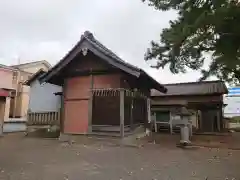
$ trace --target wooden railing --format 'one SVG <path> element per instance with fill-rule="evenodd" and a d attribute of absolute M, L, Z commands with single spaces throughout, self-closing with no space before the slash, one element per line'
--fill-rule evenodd
<path fill-rule="evenodd" d="M 33 126 L 37 125 L 35 126 L 50 125 L 60 125 L 60 111 L 58 112 L 32 112 L 28 113 L 27 118 L 27 125 L 29 126 Z"/>

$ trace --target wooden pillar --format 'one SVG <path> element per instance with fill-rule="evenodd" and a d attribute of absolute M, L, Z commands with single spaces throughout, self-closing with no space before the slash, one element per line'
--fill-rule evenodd
<path fill-rule="evenodd" d="M 217 111 L 217 126 L 219 133 L 221 130 L 221 124 L 220 126 L 221 121 L 220 120 L 221 116 L 220 112 L 221 113 L 219 109 Z"/>
<path fill-rule="evenodd" d="M 120 134 L 123 139 L 124 136 L 124 99 L 125 93 L 124 89 L 121 89 L 120 92 Z"/>
<path fill-rule="evenodd" d="M 169 115 L 170 119 L 169 120 L 170 134 L 173 134 L 173 119 L 171 110 L 170 109 Z"/>
<path fill-rule="evenodd" d="M 66 85 L 66 80 L 64 80 L 62 89 L 61 104 L 61 108 L 60 113 L 61 111 L 60 118 L 60 132 L 63 133 L 64 133 L 64 128 L 65 114 L 65 101 L 64 103 L 65 99 Z"/>
<path fill-rule="evenodd" d="M 150 98 L 147 98 L 147 117 L 148 123 L 151 123 L 151 102 Z"/>
<path fill-rule="evenodd" d="M 63 92 L 61 96 L 60 99 L 61 97 L 61 101 L 60 116 L 60 132 L 63 133 L 64 131 L 64 97 Z"/>
<path fill-rule="evenodd" d="M 89 95 L 88 110 L 88 133 L 92 133 L 92 117 L 93 101 L 93 93 L 94 79 L 92 73 L 90 76 L 90 86 Z"/>
<path fill-rule="evenodd" d="M 224 129 L 225 123 L 223 113 L 224 115 L 224 108 L 225 107 L 221 106 L 220 113 L 220 130 L 222 131 Z"/>
<path fill-rule="evenodd" d="M 0 101 L 0 136 L 4 135 L 3 134 L 3 130 L 4 120 L 4 114 L 5 102 Z"/>
<path fill-rule="evenodd" d="M 196 111 L 196 130 L 200 129 L 199 128 L 199 113 L 197 109 Z"/>
<path fill-rule="evenodd" d="M 131 106 L 130 109 L 131 107 L 130 116 L 130 128 L 133 129 L 133 98 L 135 97 L 130 97 L 132 98 L 131 101 Z"/>
<path fill-rule="evenodd" d="M 202 118 L 202 111 L 200 110 L 198 110 L 199 116 L 199 130 L 202 131 L 203 127 L 203 126 L 202 123 L 203 125 Z"/>

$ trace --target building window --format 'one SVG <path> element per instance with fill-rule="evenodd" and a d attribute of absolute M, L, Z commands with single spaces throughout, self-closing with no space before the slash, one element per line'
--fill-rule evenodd
<path fill-rule="evenodd" d="M 159 122 L 169 122 L 170 118 L 170 111 L 156 111 L 156 121 Z"/>
<path fill-rule="evenodd" d="M 17 72 L 14 72 L 13 75 L 13 81 L 17 81 Z"/>
<path fill-rule="evenodd" d="M 17 80 L 17 76 L 13 75 L 13 81 L 16 81 Z"/>

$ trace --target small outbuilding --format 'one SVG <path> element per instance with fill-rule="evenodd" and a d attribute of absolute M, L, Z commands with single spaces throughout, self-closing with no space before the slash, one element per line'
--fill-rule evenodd
<path fill-rule="evenodd" d="M 151 105 L 152 113 L 156 116 L 156 120 L 163 128 L 165 123 L 165 125 L 169 125 L 169 123 L 173 118 L 177 118 L 176 112 L 180 107 L 184 106 L 188 108 L 192 113 L 191 120 L 193 127 L 196 131 L 205 132 L 218 132 L 223 130 L 225 122 L 223 116 L 223 109 L 225 106 L 223 102 L 223 95 L 228 93 L 226 85 L 223 81 L 204 81 L 202 82 L 190 82 L 186 83 L 166 84 L 164 85 L 168 90 L 166 94 L 164 94 L 156 90 L 151 90 Z"/>
<path fill-rule="evenodd" d="M 80 41 L 76 45 L 67 55 L 41 78 L 41 82 L 46 82 L 61 86 L 63 87 L 61 123 L 62 127 L 62 132 L 66 134 L 85 134 L 97 132 L 114 132 L 119 133 L 123 136 L 141 124 L 147 124 L 150 119 L 150 89 L 155 89 L 163 93 L 167 92 L 166 88 L 151 77 L 143 70 L 124 61 L 98 41 L 88 30 L 81 37 Z"/>
<path fill-rule="evenodd" d="M 40 69 L 40 70 L 30 77 L 31 78 L 24 83 L 29 86 L 30 86 L 29 101 L 28 111 L 31 112 L 37 113 L 38 112 L 56 112 L 60 110 L 61 106 L 61 97 L 55 94 L 61 92 L 62 92 L 62 87 L 60 86 L 48 83 L 42 83 L 41 85 L 39 79 L 47 73 L 44 70 Z"/>

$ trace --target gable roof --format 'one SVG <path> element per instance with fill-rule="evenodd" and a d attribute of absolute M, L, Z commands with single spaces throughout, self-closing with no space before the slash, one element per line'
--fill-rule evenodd
<path fill-rule="evenodd" d="M 157 96 L 175 96 L 194 95 L 202 95 L 221 94 L 227 94 L 228 92 L 228 90 L 224 82 L 222 81 L 204 81 L 200 82 L 192 82 L 182 83 L 168 84 L 164 84 L 164 85 L 168 90 L 166 94 L 164 94 L 160 92 L 155 90 L 151 90 L 151 95 L 152 97 Z"/>
<path fill-rule="evenodd" d="M 40 70 L 36 72 L 36 73 L 32 75 L 30 79 L 29 79 L 25 82 L 23 83 L 26 85 L 30 86 L 31 84 L 31 83 L 40 78 L 46 74 L 46 72 L 41 69 Z"/>
<path fill-rule="evenodd" d="M 50 69 L 52 67 L 50 63 L 48 61 L 44 60 L 39 60 L 41 61 L 36 61 L 25 63 L 14 65 L 13 65 L 10 67 L 16 68 L 20 68 L 26 66 L 32 66 L 38 64 L 43 64 Z"/>
<path fill-rule="evenodd" d="M 0 63 L 0 68 L 14 72 L 18 72 L 25 73 L 30 75 L 34 73 L 32 73 L 28 72 L 13 66 L 9 66 L 1 64 Z"/>
<path fill-rule="evenodd" d="M 80 41 L 76 44 L 72 50 L 68 52 L 68 54 L 61 60 L 51 69 L 44 76 L 41 81 L 45 82 L 48 81 L 75 58 L 79 53 L 83 53 L 89 51 L 90 51 L 97 56 L 111 65 L 121 70 L 138 78 L 142 76 L 146 77 L 154 86 L 157 89 L 162 92 L 166 92 L 167 91 L 165 87 L 159 83 L 150 76 L 143 70 L 124 61 L 114 53 L 110 50 L 107 48 L 96 39 L 95 38 L 91 32 L 87 31 L 81 36 L 81 37 Z"/>

